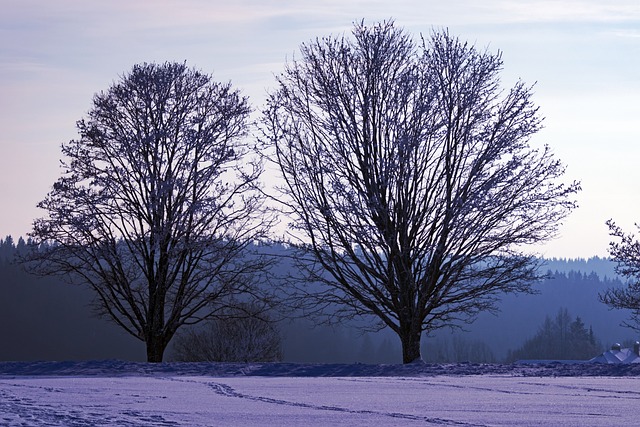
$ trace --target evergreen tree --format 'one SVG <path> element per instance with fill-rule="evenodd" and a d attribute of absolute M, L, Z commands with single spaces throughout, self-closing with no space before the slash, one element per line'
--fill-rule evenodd
<path fill-rule="evenodd" d="M 579 360 L 590 359 L 602 351 L 602 344 L 596 338 L 591 327 L 587 329 L 582 319 L 578 315 L 573 322 L 567 308 L 561 308 L 554 319 L 546 317 L 538 332 L 518 349 L 514 351 L 509 351 L 507 358 L 508 362 L 524 359 L 543 360 Z"/>
<path fill-rule="evenodd" d="M 0 263 L 7 262 L 12 259 L 15 249 L 12 236 L 8 235 L 4 240 L 0 239 Z"/>

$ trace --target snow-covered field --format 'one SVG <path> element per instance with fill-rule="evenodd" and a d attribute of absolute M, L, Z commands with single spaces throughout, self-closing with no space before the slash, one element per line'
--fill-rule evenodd
<path fill-rule="evenodd" d="M 96 362 L 0 363 L 0 425 L 7 426 L 350 426 L 364 425 L 380 427 L 398 425 L 512 426 L 525 425 L 582 426 L 639 425 L 638 408 L 640 404 L 640 365 L 562 364 L 534 365 L 381 365 L 211 364 L 165 364 L 157 365 L 111 361 Z"/>

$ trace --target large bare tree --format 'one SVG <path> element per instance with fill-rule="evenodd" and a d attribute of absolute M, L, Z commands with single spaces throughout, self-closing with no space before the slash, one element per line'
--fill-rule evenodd
<path fill-rule="evenodd" d="M 532 148 L 529 138 L 541 129 L 541 119 L 532 99 L 532 89 L 519 81 L 506 92 L 500 88 L 501 55 L 478 50 L 443 31 L 433 33 L 429 39 L 417 42 L 390 21 L 373 25 L 356 24 L 352 36 L 328 37 L 300 45 L 301 57 L 286 64 L 264 114 L 264 132 L 274 148 L 274 158 L 285 180 L 281 199 L 292 218 L 292 235 L 299 239 L 301 282 L 324 284 L 321 291 L 307 294 L 304 301 L 333 306 L 333 316 L 374 315 L 382 327 L 390 327 L 401 339 L 404 363 L 419 360 L 422 333 L 472 320 L 481 311 L 492 310 L 500 292 L 529 292 L 531 283 L 539 278 L 536 259 L 522 252 L 524 245 L 542 242 L 554 236 L 561 220 L 575 207 L 571 196 L 580 189 L 577 183 L 567 185 L 557 182 L 565 168 L 546 147 Z"/>
<path fill-rule="evenodd" d="M 213 317 L 248 295 L 261 296 L 256 285 L 268 260 L 247 253 L 252 243 L 263 236 L 269 226 L 257 187 L 262 164 L 252 161 L 251 149 L 246 140 L 250 110 L 247 100 L 228 84 L 217 83 L 208 75 L 180 63 L 146 64 L 135 66 L 107 90 L 96 95 L 87 117 L 77 123 L 80 138 L 63 144 L 62 175 L 39 206 L 48 216 L 35 220 L 32 235 L 38 249 L 31 254 L 32 265 L 38 272 L 64 274 L 75 282 L 92 286 L 96 293 L 99 310 L 129 333 L 145 342 L 149 362 L 161 362 L 167 345 L 179 327 Z"/>

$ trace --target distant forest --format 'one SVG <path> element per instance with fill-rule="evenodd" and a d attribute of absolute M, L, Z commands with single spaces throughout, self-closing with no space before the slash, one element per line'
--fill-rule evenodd
<path fill-rule="evenodd" d="M 545 267 L 551 277 L 535 285 L 536 295 L 505 295 L 499 305 L 499 313 L 483 313 L 473 324 L 463 326 L 463 330 L 441 329 L 423 340 L 423 358 L 429 362 L 502 362 L 522 353 L 525 343 L 533 341 L 562 310 L 574 324 L 577 318 L 592 342 L 598 350 L 596 355 L 614 343 L 638 339 L 633 330 L 619 326 L 628 316 L 627 312 L 610 310 L 598 300 L 598 293 L 610 287 L 624 285 L 615 274 L 613 263 L 607 259 L 595 257 L 587 259 L 545 259 Z M 17 242 L 8 237 L 0 240 L 0 360 L 74 360 L 103 359 L 146 360 L 144 345 L 109 322 L 94 315 L 91 304 L 93 295 L 90 289 L 65 283 L 59 277 L 39 277 L 30 274 L 13 261 L 17 253 L 26 249 L 27 243 L 21 238 Z M 401 363 L 400 344 L 394 333 L 385 330 L 375 333 L 364 333 L 352 326 L 344 324 L 339 327 L 317 326 L 310 320 L 300 319 L 278 325 L 282 335 L 284 361 L 307 363 Z M 166 358 L 171 361 L 171 347 Z M 283 246 L 273 249 L 287 251 Z"/>

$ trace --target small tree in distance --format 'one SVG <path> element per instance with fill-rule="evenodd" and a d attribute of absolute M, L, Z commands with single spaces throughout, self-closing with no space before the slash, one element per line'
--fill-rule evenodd
<path fill-rule="evenodd" d="M 547 147 L 533 149 L 528 141 L 541 128 L 541 119 L 532 100 L 532 89 L 519 82 L 503 93 L 499 83 L 502 60 L 500 54 L 481 52 L 444 31 L 435 33 L 420 46 L 390 21 L 369 26 L 356 24 L 351 37 L 328 37 L 301 45 L 301 58 L 286 65 L 264 113 L 264 132 L 274 149 L 274 159 L 284 179 L 281 198 L 285 212 L 293 218 L 292 236 L 298 240 L 298 295 L 304 308 L 326 310 L 336 320 L 360 315 L 377 317 L 380 327 L 390 327 L 401 339 L 404 364 L 420 359 L 420 343 L 423 333 L 473 320 L 481 311 L 492 310 L 501 292 L 529 292 L 531 283 L 540 278 L 535 258 L 522 252 L 525 245 L 543 242 L 554 236 L 562 219 L 576 206 L 571 198 L 579 189 L 577 182 L 567 186 L 558 182 L 565 169 Z M 309 288 L 307 283 L 320 283 L 323 289 Z"/>
<path fill-rule="evenodd" d="M 28 259 L 31 267 L 41 274 L 62 274 L 77 283 L 91 286 L 95 292 L 99 312 L 145 343 L 149 362 L 162 362 L 166 346 L 180 327 L 224 314 L 227 307 L 251 296 L 262 299 L 264 295 L 256 285 L 269 262 L 261 256 L 249 253 L 251 243 L 262 238 L 269 226 L 257 188 L 262 165 L 250 159 L 251 148 L 245 141 L 250 111 L 249 102 L 228 84 L 217 83 L 209 76 L 180 63 L 146 64 L 136 66 L 106 91 L 96 95 L 87 118 L 77 122 L 80 138 L 63 144 L 62 176 L 39 206 L 48 216 L 35 220 L 32 235 L 36 247 Z"/>

